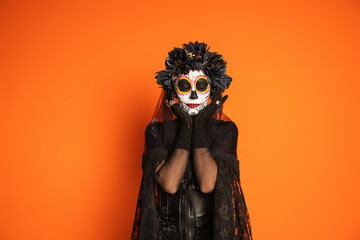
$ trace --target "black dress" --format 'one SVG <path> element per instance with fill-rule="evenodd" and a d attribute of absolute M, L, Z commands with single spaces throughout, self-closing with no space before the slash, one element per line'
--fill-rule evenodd
<path fill-rule="evenodd" d="M 189 161 L 186 170 L 176 194 L 168 194 L 156 182 L 155 169 L 161 162 L 169 157 L 175 144 L 179 124 L 177 119 L 166 122 L 151 122 L 145 129 L 145 146 L 142 163 L 143 174 L 139 192 L 131 239 L 195 239 L 220 239 L 227 240 L 231 239 L 252 240 L 250 220 L 240 183 L 239 166 L 236 153 L 238 132 L 236 125 L 231 121 L 217 120 L 211 117 L 206 126 L 207 136 L 211 146 L 209 150 L 211 155 L 217 163 L 218 168 L 215 188 L 213 192 L 205 194 L 200 191 L 193 169 L 192 160 Z"/>
<path fill-rule="evenodd" d="M 160 201 L 160 220 L 159 239 L 169 239 L 200 240 L 200 239 L 207 240 L 212 240 L 211 231 L 212 227 L 211 226 L 211 194 L 205 194 L 201 192 L 194 173 L 191 158 L 187 165 L 186 171 L 175 194 L 170 194 L 162 190 L 162 187 L 158 188 Z"/>

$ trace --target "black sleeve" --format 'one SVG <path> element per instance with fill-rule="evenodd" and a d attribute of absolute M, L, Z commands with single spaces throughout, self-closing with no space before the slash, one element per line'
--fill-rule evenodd
<path fill-rule="evenodd" d="M 213 217 L 214 239 L 229 239 L 252 240 L 250 219 L 242 189 L 240 180 L 239 161 L 237 158 L 237 146 L 238 130 L 236 124 L 232 122 L 222 122 L 221 124 L 215 125 L 214 129 L 216 132 L 214 136 L 210 151 L 211 155 L 217 163 L 218 167 L 217 177 L 214 192 L 214 208 Z"/>
<path fill-rule="evenodd" d="M 153 179 L 156 179 L 155 169 L 162 161 L 167 159 L 168 155 L 168 152 L 163 142 L 162 126 L 160 122 L 149 123 L 146 128 L 145 133 L 145 149 L 144 153 L 142 157 L 142 168 L 144 172 L 147 167 L 151 173 Z"/>
<path fill-rule="evenodd" d="M 166 159 L 168 152 L 163 146 L 162 135 L 162 125 L 158 121 L 150 124 L 146 127 L 145 134 L 145 150 L 142 156 L 142 168 L 143 172 L 138 197 L 135 216 L 133 226 L 133 230 L 131 238 L 133 240 L 157 239 L 159 226 L 159 212 L 158 214 L 159 202 L 157 196 L 157 188 L 155 170 L 157 166 L 161 161 Z"/>
<path fill-rule="evenodd" d="M 233 122 L 223 122 L 222 124 L 218 125 L 217 129 L 211 129 L 215 131 L 215 134 L 214 141 L 211 147 L 212 150 L 218 149 L 223 151 L 234 156 L 235 157 L 237 157 L 237 145 L 238 133 L 238 129 L 235 123 Z"/>

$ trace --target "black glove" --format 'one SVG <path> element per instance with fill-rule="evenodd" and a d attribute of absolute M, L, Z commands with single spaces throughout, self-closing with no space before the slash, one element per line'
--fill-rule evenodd
<path fill-rule="evenodd" d="M 221 100 L 221 92 L 219 92 L 219 93 L 215 95 L 211 103 L 207 106 L 195 116 L 194 115 L 193 120 L 192 145 L 193 149 L 198 148 L 210 148 L 210 144 L 207 138 L 207 135 L 205 127 L 207 122 L 217 109 L 222 107 L 222 106 L 228 97 L 228 95 L 224 96 Z"/>
<path fill-rule="evenodd" d="M 191 144 L 192 128 L 193 124 L 192 117 L 180 107 L 180 105 L 173 100 L 174 95 L 170 93 L 168 96 L 168 100 L 167 103 L 170 108 L 172 111 L 177 117 L 179 121 L 179 125 L 178 136 L 175 146 L 175 149 L 184 149 L 188 151 L 192 150 L 191 149 Z"/>

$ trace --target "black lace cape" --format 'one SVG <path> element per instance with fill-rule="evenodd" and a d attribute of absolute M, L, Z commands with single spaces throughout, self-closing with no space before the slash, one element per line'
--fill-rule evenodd
<path fill-rule="evenodd" d="M 237 147 L 238 129 L 234 122 L 219 120 L 211 118 L 206 125 L 208 134 L 208 138 L 211 144 L 210 153 L 217 163 L 218 168 L 216 184 L 214 191 L 210 194 L 214 194 L 213 215 L 213 240 L 228 240 L 232 239 L 247 240 L 252 240 L 250 219 L 244 196 L 240 182 L 239 165 L 236 152 Z M 137 203 L 131 238 L 132 240 L 137 239 L 143 240 L 148 239 L 160 239 L 158 235 L 159 229 L 159 219 L 160 215 L 158 190 L 161 186 L 156 183 L 155 178 L 155 171 L 156 167 L 162 160 L 167 159 L 172 150 L 172 147 L 176 138 L 176 133 L 178 126 L 177 119 L 165 123 L 161 122 L 152 122 L 146 127 L 145 134 L 145 146 L 144 153 L 142 157 L 142 167 L 143 173 Z"/>

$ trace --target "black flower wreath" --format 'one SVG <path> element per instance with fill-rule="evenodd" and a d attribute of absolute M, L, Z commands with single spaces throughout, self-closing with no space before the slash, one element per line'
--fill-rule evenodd
<path fill-rule="evenodd" d="M 223 60 L 223 56 L 215 52 L 209 52 L 209 46 L 207 49 L 207 44 L 203 43 L 199 43 L 196 41 L 195 43 L 189 42 L 189 44 L 183 44 L 182 48 L 175 47 L 173 50 L 168 53 L 168 56 L 165 61 L 166 70 L 162 70 L 156 73 L 157 84 L 161 85 L 166 91 L 174 91 L 173 81 L 183 74 L 188 74 L 190 70 L 202 70 L 207 76 L 211 87 L 211 91 L 222 91 L 228 88 L 232 80 L 232 78 L 225 74 L 226 70 L 226 61 Z"/>

